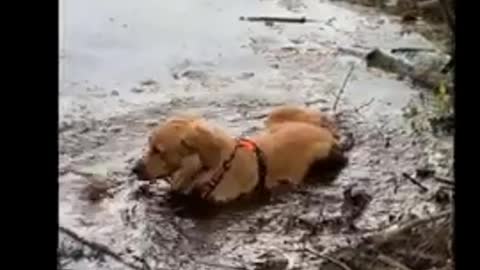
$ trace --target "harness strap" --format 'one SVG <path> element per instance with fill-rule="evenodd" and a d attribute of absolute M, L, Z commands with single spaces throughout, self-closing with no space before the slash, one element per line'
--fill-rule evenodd
<path fill-rule="evenodd" d="M 258 181 L 256 187 L 255 185 L 255 190 L 259 192 L 263 192 L 265 187 L 267 168 L 265 155 L 264 153 L 258 146 L 255 142 L 249 139 L 245 138 L 241 138 L 240 137 L 239 142 L 247 148 L 255 153 L 257 162 L 257 169 Z"/>
<path fill-rule="evenodd" d="M 255 142 L 249 139 L 243 138 L 239 138 L 232 152 L 227 159 L 223 161 L 221 168 L 215 172 L 211 179 L 206 184 L 205 191 L 200 195 L 204 199 L 208 198 L 215 189 L 219 184 L 223 178 L 226 172 L 231 168 L 231 164 L 236 155 L 238 149 L 242 147 L 247 149 L 255 153 L 257 162 L 257 166 L 258 182 L 254 190 L 263 191 L 265 186 L 266 172 L 267 170 L 266 165 L 265 156 L 262 150 L 257 146 Z"/>

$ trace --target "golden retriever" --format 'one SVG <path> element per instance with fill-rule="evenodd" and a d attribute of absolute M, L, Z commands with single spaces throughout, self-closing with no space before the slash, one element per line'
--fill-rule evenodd
<path fill-rule="evenodd" d="M 200 118 L 172 118 L 156 128 L 152 133 L 149 141 L 149 147 L 142 159 L 138 161 L 133 170 L 138 177 L 147 180 L 168 176 L 172 176 L 172 190 L 181 191 L 188 193 L 198 191 L 203 199 L 215 202 L 227 202 L 235 199 L 242 195 L 251 193 L 257 188 L 270 190 L 281 184 L 299 185 L 303 180 L 312 164 L 330 159 L 340 161 L 345 161 L 343 153 L 339 150 L 333 124 L 324 124 L 322 115 L 315 112 L 292 107 L 284 107 L 273 110 L 266 122 L 267 130 L 249 140 L 237 140 L 222 130 L 213 126 Z"/>

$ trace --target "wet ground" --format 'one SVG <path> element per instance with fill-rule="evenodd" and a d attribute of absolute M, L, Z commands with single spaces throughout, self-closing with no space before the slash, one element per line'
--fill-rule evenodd
<path fill-rule="evenodd" d="M 374 48 L 389 49 L 403 47 L 435 48 L 425 39 L 416 33 L 404 34 L 397 18 L 380 14 L 374 10 L 335 2 L 298 0 L 258 1 L 183 0 L 173 1 L 82 1 L 66 0 L 62 2 L 60 109 L 59 135 L 60 139 L 59 223 L 85 238 L 107 246 L 125 260 L 148 269 L 204 269 L 244 267 L 262 269 L 256 261 L 274 251 L 285 257 L 288 269 L 317 269 L 321 261 L 303 250 L 308 244 L 320 252 L 329 252 L 358 241 L 362 232 L 375 230 L 414 216 L 423 217 L 442 210 L 444 206 L 431 198 L 440 185 L 428 178 L 423 182 L 426 191 L 411 183 L 404 174 L 415 175 L 418 169 L 431 168 L 439 175 L 450 177 L 450 140 L 438 140 L 414 130 L 405 115 L 406 106 L 420 102 L 418 89 L 394 75 L 366 67 L 363 56 Z M 166 204 L 168 196 L 162 183 L 140 194 L 138 184 L 128 181 L 132 161 L 140 156 L 151 124 L 177 111 L 193 111 L 228 129 L 232 135 L 249 134 L 262 127 L 262 116 L 274 106 L 284 104 L 307 104 L 315 108 L 329 111 L 352 64 L 354 68 L 337 109 L 343 112 L 339 120 L 342 130 L 354 134 L 355 146 L 349 153 L 350 163 L 331 185 L 315 185 L 283 196 L 260 207 L 239 211 L 225 211 L 212 218 L 202 219 L 179 215 Z M 78 249 L 65 234 L 59 236 L 65 253 L 62 261 L 67 269 L 127 269 L 124 265 L 85 251 L 78 257 Z M 362 214 L 355 219 L 354 226 L 338 222 L 345 200 L 343 192 L 349 188 L 372 197 Z M 240 21 L 239 16 L 304 16 L 318 21 L 304 24 L 266 24 Z M 91 185 L 108 185 L 109 195 L 92 199 Z"/>

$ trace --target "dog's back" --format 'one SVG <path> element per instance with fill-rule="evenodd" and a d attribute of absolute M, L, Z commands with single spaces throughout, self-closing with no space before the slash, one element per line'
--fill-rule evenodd
<path fill-rule="evenodd" d="M 272 111 L 267 117 L 264 123 L 267 128 L 268 129 L 273 131 L 277 129 L 276 126 L 289 122 L 298 122 L 307 123 L 315 126 L 322 127 L 327 129 L 338 139 L 339 137 L 337 128 L 333 120 L 326 114 L 320 111 L 314 110 L 309 108 L 298 106 L 289 105 L 285 105 L 277 108 Z"/>
<path fill-rule="evenodd" d="M 315 162 L 329 159 L 334 150 L 338 148 L 338 142 L 333 135 L 328 129 L 312 125 L 312 124 L 301 122 L 285 122 L 280 125 L 275 125 L 273 132 L 265 132 L 253 138 L 264 152 L 267 157 L 267 163 L 269 178 L 267 185 L 275 186 L 279 179 L 284 179 L 295 185 L 302 182 L 310 166 Z"/>

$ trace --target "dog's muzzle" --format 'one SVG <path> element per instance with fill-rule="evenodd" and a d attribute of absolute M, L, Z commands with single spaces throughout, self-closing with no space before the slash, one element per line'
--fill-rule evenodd
<path fill-rule="evenodd" d="M 157 179 L 162 178 L 166 180 L 166 181 L 170 183 L 171 182 L 170 175 L 170 174 L 159 175 L 154 177 L 153 177 L 147 173 L 147 169 L 145 164 L 142 159 L 139 159 L 135 164 L 131 170 L 131 174 L 136 176 L 135 177 L 140 181 L 147 181 L 152 182 L 156 180 Z"/>
<path fill-rule="evenodd" d="M 145 164 L 142 160 L 138 160 L 134 165 L 131 171 L 139 180 L 142 180 L 146 178 L 145 176 L 145 172 L 146 168 Z"/>

